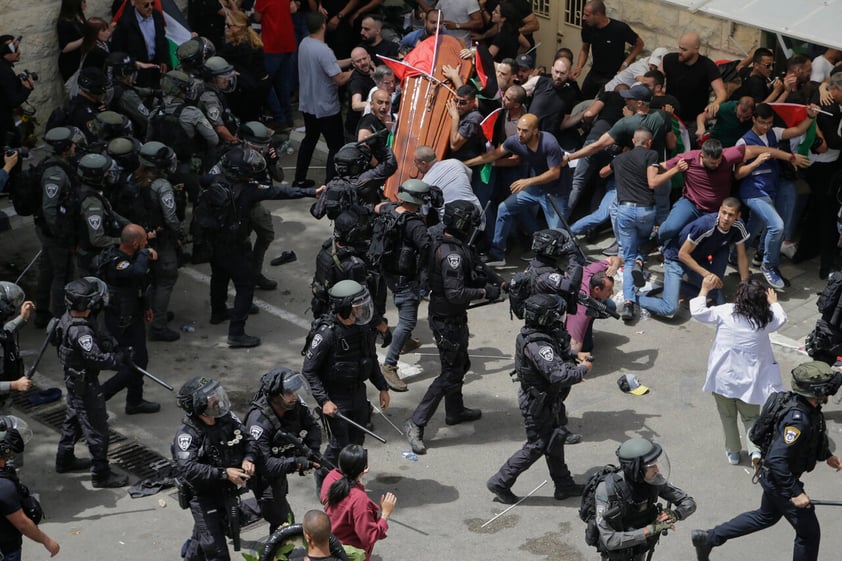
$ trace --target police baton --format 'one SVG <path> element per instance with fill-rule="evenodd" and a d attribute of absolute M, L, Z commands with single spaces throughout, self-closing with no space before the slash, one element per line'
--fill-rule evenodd
<path fill-rule="evenodd" d="M 47 347 L 52 339 L 55 332 L 59 324 L 58 318 L 52 318 L 49 323 L 47 329 L 47 335 L 40 348 L 33 363 L 25 373 L 25 378 L 32 379 L 36 369 L 41 360 L 42 359 Z"/>
<path fill-rule="evenodd" d="M 842 506 L 842 501 L 822 500 L 818 500 L 810 499 L 810 504 L 818 506 Z"/>
<path fill-rule="evenodd" d="M 579 257 L 580 263 L 584 265 L 588 260 L 584 253 L 577 243 L 574 235 L 567 221 L 554 200 L 548 193 L 546 197 L 548 201 L 556 213 L 565 229 L 567 231 Z"/>
<path fill-rule="evenodd" d="M 343 414 L 337 409 L 333 416 L 342 420 L 362 431 L 384 444 L 388 441 L 385 439 L 356 422 L 352 420 Z M 323 413 L 323 409 L 318 408 L 319 413 Z"/>
<path fill-rule="evenodd" d="M 36 254 L 24 270 L 20 274 L 16 280 L 14 284 L 19 284 L 24 275 L 25 275 L 34 264 L 41 255 L 44 249 L 40 249 Z"/>
<path fill-rule="evenodd" d="M 372 403 L 370 404 L 374 412 L 381 416 L 393 428 L 402 436 L 404 436 L 404 433 L 386 416 L 384 412 L 377 407 Z"/>
<path fill-rule="evenodd" d="M 131 360 L 130 366 L 138 372 L 142 374 L 155 382 L 170 391 L 174 391 L 173 385 L 172 386 L 144 369 L 140 367 Z"/>

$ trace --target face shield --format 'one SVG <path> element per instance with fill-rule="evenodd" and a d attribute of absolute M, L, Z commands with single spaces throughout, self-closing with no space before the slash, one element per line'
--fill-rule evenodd
<path fill-rule="evenodd" d="M 366 325 L 373 319 L 374 311 L 372 299 L 367 289 L 361 296 L 353 301 L 352 306 L 352 313 L 356 319 L 356 323 L 362 325 Z"/>
<path fill-rule="evenodd" d="M 659 486 L 666 484 L 670 476 L 670 462 L 667 453 L 662 450 L 661 454 L 653 460 L 644 464 L 644 481 L 650 485 Z"/>
<path fill-rule="evenodd" d="M 222 417 L 230 411 L 230 401 L 224 388 L 217 382 L 212 382 L 197 390 L 200 402 L 207 401 L 207 408 L 201 414 L 216 418 Z"/>
<path fill-rule="evenodd" d="M 236 71 L 232 70 L 228 72 L 214 76 L 214 83 L 219 90 L 225 93 L 231 93 L 236 89 L 237 79 Z"/>

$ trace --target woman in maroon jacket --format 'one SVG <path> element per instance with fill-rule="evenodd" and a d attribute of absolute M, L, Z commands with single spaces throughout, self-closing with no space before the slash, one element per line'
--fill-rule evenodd
<path fill-rule="evenodd" d="M 396 496 L 389 492 L 382 496 L 379 506 L 368 497 L 361 481 L 364 474 L 368 472 L 367 452 L 361 445 L 351 444 L 340 451 L 338 460 L 339 468 L 331 471 L 324 480 L 321 491 L 321 500 L 330 519 L 333 533 L 341 543 L 362 549 L 366 552 L 366 561 L 369 561 L 375 542 L 386 537 L 388 526 L 388 519 L 396 505 Z"/>

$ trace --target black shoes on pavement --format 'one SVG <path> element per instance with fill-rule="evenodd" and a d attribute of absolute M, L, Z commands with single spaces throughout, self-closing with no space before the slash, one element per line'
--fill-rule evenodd
<path fill-rule="evenodd" d="M 249 348 L 259 346 L 262 340 L 258 337 L 252 336 L 245 334 L 240 335 L 228 335 L 227 342 L 230 348 Z"/>
<path fill-rule="evenodd" d="M 445 421 L 447 425 L 454 425 L 466 422 L 476 421 L 481 418 L 482 414 L 480 409 L 465 408 L 455 416 L 446 416 Z"/>
<path fill-rule="evenodd" d="M 105 476 L 96 476 L 92 478 L 92 486 L 95 488 L 118 488 L 128 485 L 129 480 L 128 476 L 118 474 L 110 470 Z"/>
<path fill-rule="evenodd" d="M 495 495 L 495 500 L 501 503 L 509 505 L 517 503 L 521 498 L 516 495 L 508 488 L 493 483 L 490 479 L 486 485 L 488 490 Z"/>
<path fill-rule="evenodd" d="M 142 400 L 138 403 L 132 405 L 126 404 L 125 411 L 126 415 L 148 414 L 157 413 L 161 407 L 159 403 L 147 401 L 148 400 Z"/>
<path fill-rule="evenodd" d="M 180 339 L 180 334 L 173 330 L 166 327 L 162 329 L 150 329 L 149 334 L 149 338 L 151 341 L 172 342 L 176 341 Z"/>
<path fill-rule="evenodd" d="M 297 260 L 297 256 L 294 251 L 283 251 L 278 257 L 274 258 L 270 261 L 270 266 L 278 266 L 293 262 Z"/>
<path fill-rule="evenodd" d="M 427 450 L 423 440 L 424 428 L 414 424 L 411 419 L 405 422 L 404 427 L 404 431 L 413 452 L 420 455 L 426 454 Z"/>
<path fill-rule="evenodd" d="M 628 322 L 633 321 L 635 316 L 634 311 L 635 306 L 633 302 L 628 301 L 624 303 L 623 309 L 621 314 L 621 318 L 624 322 Z"/>
<path fill-rule="evenodd" d="M 271 291 L 276 289 L 278 285 L 277 281 L 268 278 L 261 273 L 256 276 L 255 284 L 256 288 L 263 290 Z"/>
<path fill-rule="evenodd" d="M 570 497 L 577 497 L 582 495 L 584 490 L 584 485 L 575 483 L 571 483 L 564 486 L 556 486 L 554 493 L 554 498 L 557 500 L 564 500 Z"/>
<path fill-rule="evenodd" d="M 232 311 L 232 308 L 227 308 L 224 312 L 220 313 L 211 313 L 210 323 L 214 325 L 222 323 L 230 320 L 230 315 Z M 259 309 L 256 304 L 252 304 L 249 310 L 249 315 L 255 315 L 259 313 Z"/>
<path fill-rule="evenodd" d="M 59 459 L 56 460 L 55 471 L 60 474 L 65 473 L 85 471 L 89 470 L 92 464 L 91 460 L 87 458 L 83 459 L 72 456 L 72 457 L 59 460 Z"/>
<path fill-rule="evenodd" d="M 704 530 L 693 530 L 691 533 L 692 542 L 695 547 L 698 561 L 709 561 L 709 555 L 713 548 L 713 544 L 710 543 L 709 539 L 708 532 Z"/>

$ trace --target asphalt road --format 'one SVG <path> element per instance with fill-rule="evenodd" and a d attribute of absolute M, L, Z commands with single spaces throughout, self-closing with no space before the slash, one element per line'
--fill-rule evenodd
<path fill-rule="evenodd" d="M 389 440 L 385 446 L 368 439 L 370 470 L 365 481 L 373 499 L 391 490 L 399 498 L 387 538 L 375 547 L 374 560 L 507 559 L 571 561 L 600 558 L 584 541 L 577 500 L 554 501 L 551 481 L 526 502 L 484 529 L 479 526 L 504 509 L 485 488 L 485 481 L 525 439 L 516 403 L 516 387 L 508 377 L 519 322 L 510 320 L 506 304 L 483 307 L 470 312 L 472 366 L 464 388 L 466 405 L 483 409 L 481 421 L 448 428 L 441 410 L 425 431 L 429 453 L 413 462 L 403 456 L 409 445 L 384 420 L 375 418 L 376 431 Z M 615 450 L 627 438 L 638 436 L 655 439 L 666 449 L 672 464 L 671 480 L 697 499 L 698 512 L 662 539 L 654 558 L 681 561 L 696 558 L 690 542 L 690 529 L 705 528 L 759 505 L 761 489 L 752 484 L 745 455 L 741 466 L 728 465 L 713 399 L 700 391 L 713 329 L 693 321 L 685 309 L 675 320 L 646 319 L 629 326 L 615 320 L 597 322 L 594 370 L 584 383 L 574 388 L 567 402 L 571 429 L 584 434 L 584 442 L 567 448 L 567 461 L 576 479 L 583 482 L 592 468 L 616 461 Z M 268 203 L 276 218 L 276 240 L 267 256 L 267 274 L 281 283 L 277 291 L 256 293 L 260 314 L 249 318 L 246 332 L 263 338 L 263 346 L 248 350 L 228 350 L 225 325 L 209 325 L 208 266 L 182 268 L 172 303 L 174 326 L 193 325 L 196 332 L 183 334 L 178 344 L 150 343 L 150 370 L 177 387 L 197 373 L 220 379 L 232 397 L 237 411 L 243 413 L 262 373 L 275 366 L 301 367 L 300 351 L 308 323 L 309 287 L 316 250 L 331 230 L 327 221 L 315 221 L 307 212 L 310 200 Z M 124 490 L 92 490 L 87 474 L 59 475 L 52 471 L 58 433 L 30 418 L 37 437 L 28 445 L 22 479 L 41 494 L 47 517 L 41 527 L 61 544 L 60 558 L 70 561 L 109 559 L 175 559 L 193 524 L 189 513 L 179 509 L 171 490 L 133 501 Z M 787 384 L 789 369 L 807 358 L 795 348 L 815 322 L 815 293 L 820 287 L 813 262 L 804 268 L 782 267 L 795 285 L 780 297 L 791 318 L 774 348 Z M 147 382 L 146 396 L 164 404 L 159 415 L 125 417 L 120 395 L 110 404 L 111 427 L 166 457 L 181 415 L 170 392 Z M 393 394 L 387 414 L 400 427 L 439 370 L 423 304 L 416 334 L 424 344 L 418 351 L 402 357 L 402 371 L 408 375 L 409 392 Z M 765 532 L 731 542 L 713 552 L 712 559 L 788 559 L 794 533 L 785 522 Z M 1 278 L 13 280 L 39 248 L 31 228 L 25 226 L 0 234 Z M 821 464 L 805 478 L 807 492 L 815 498 L 842 499 L 840 475 Z M 839 509 L 817 507 L 824 530 L 821 559 L 834 559 L 842 546 Z M 290 501 L 298 517 L 319 505 L 312 478 L 292 475 Z M 61 373 L 54 352 L 49 351 L 35 379 L 41 387 L 61 386 Z M 622 373 L 633 372 L 652 390 L 643 397 L 619 392 L 616 379 Z M 537 463 L 514 486 L 516 494 L 525 494 L 549 477 L 543 463 Z M 837 404 L 827 406 L 828 431 L 834 440 L 842 429 L 842 412 Z M 43 335 L 29 325 L 21 333 L 21 347 L 33 352 Z M 295 249 L 299 261 L 269 269 L 268 259 L 287 249 Z M 268 530 L 262 522 L 244 532 L 245 544 L 253 546 Z M 24 540 L 24 559 L 43 559 L 48 555 L 40 545 Z M 28 274 L 23 284 L 33 287 L 34 275 Z M 81 445 L 76 452 L 83 457 L 88 453 Z"/>

